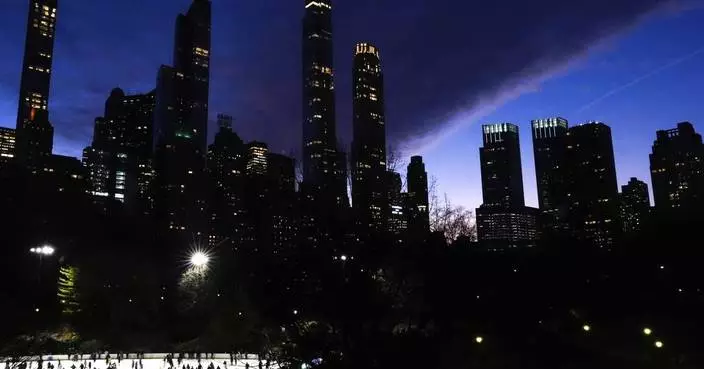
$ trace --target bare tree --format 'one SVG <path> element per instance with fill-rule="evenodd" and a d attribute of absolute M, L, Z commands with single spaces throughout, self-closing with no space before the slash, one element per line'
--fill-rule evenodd
<path fill-rule="evenodd" d="M 387 158 L 387 169 L 391 171 L 397 171 L 403 167 L 406 162 L 401 151 L 397 147 L 393 145 L 389 145 L 386 150 Z"/>
<path fill-rule="evenodd" d="M 389 145 L 386 152 L 387 154 L 387 170 L 398 173 L 402 170 L 405 165 L 407 165 L 407 160 L 405 160 L 402 153 L 397 146 L 393 145 Z M 405 176 L 401 176 L 402 180 L 402 189 L 406 189 L 406 180 Z"/>
<path fill-rule="evenodd" d="M 474 220 L 473 212 L 461 206 L 453 205 L 445 193 L 442 202 L 438 196 L 437 181 L 435 177 L 431 177 L 429 181 L 429 206 L 430 228 L 432 232 L 442 232 L 447 242 L 450 243 L 461 237 L 468 237 L 471 241 L 476 241 L 476 224 Z"/>

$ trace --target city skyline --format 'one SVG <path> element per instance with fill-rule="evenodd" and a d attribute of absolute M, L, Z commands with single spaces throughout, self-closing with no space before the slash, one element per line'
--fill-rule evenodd
<path fill-rule="evenodd" d="M 571 90 L 563 80 L 577 79 L 589 69 L 598 69 L 592 60 L 582 63 L 570 72 L 541 84 L 539 92 L 525 94 L 484 117 L 468 119 L 466 124 L 456 130 L 459 134 L 436 141 L 433 145 L 419 145 L 409 150 L 408 154 L 423 154 L 429 175 L 438 178 L 440 192 L 447 192 L 452 200 L 469 208 L 475 208 L 481 201 L 481 187 L 477 181 L 479 177 L 477 148 L 482 144 L 475 132 L 479 124 L 492 121 L 506 121 L 518 124 L 523 143 L 521 150 L 527 206 L 536 206 L 535 176 L 530 138 L 530 120 L 553 116 L 564 116 L 574 125 L 590 120 L 598 119 L 610 125 L 614 131 L 614 142 L 619 180 L 617 184 L 622 185 L 633 176 L 650 183 L 647 156 L 657 129 L 667 129 L 680 121 L 689 120 L 698 128 L 702 115 L 691 102 L 681 98 L 691 83 L 693 87 L 702 76 L 700 70 L 685 82 L 678 81 L 682 88 L 672 93 L 682 102 L 669 109 L 665 107 L 659 115 L 650 117 L 647 128 L 638 129 L 638 133 L 632 137 L 627 136 L 636 125 L 621 117 L 638 114 L 644 116 L 649 109 L 637 103 L 625 108 L 613 107 L 628 100 L 633 94 L 646 95 L 644 100 L 652 99 L 652 95 L 663 83 L 654 83 L 668 73 L 678 72 L 682 69 L 691 68 L 691 60 L 700 54 L 691 53 L 692 48 L 681 38 L 677 44 L 682 44 L 680 48 L 660 46 L 658 57 L 640 73 L 641 65 L 634 69 L 634 80 L 621 75 L 602 85 L 606 88 L 592 87 L 590 93 L 580 93 L 578 98 L 550 99 Z M 65 94 L 52 92 L 51 115 L 50 119 L 56 128 L 56 138 L 55 153 L 78 156 L 91 137 L 94 118 L 101 115 L 103 101 L 113 87 L 119 86 L 130 93 L 147 93 L 155 86 L 154 65 L 169 63 L 168 55 L 172 47 L 171 35 L 173 31 L 172 16 L 185 9 L 189 2 L 182 4 L 173 4 L 174 12 L 166 11 L 153 22 L 159 26 L 158 35 L 164 41 L 150 53 L 164 54 L 155 62 L 137 62 L 133 65 L 114 63 L 108 68 L 101 68 L 100 60 L 93 64 L 100 75 L 89 72 L 77 74 L 74 78 L 79 84 L 85 83 L 95 90 L 87 94 L 85 99 L 61 97 Z M 229 90 L 247 90 L 238 85 L 238 81 L 223 77 L 222 70 L 228 68 L 216 54 L 221 53 L 238 61 L 242 55 L 230 55 L 234 51 L 226 45 L 222 46 L 223 35 L 218 33 L 226 14 L 236 16 L 261 12 L 266 9 L 251 5 L 243 5 L 241 9 L 236 7 L 242 14 L 214 11 L 214 54 L 212 83 L 220 85 L 211 89 L 210 121 L 219 112 L 235 115 L 234 131 L 248 139 L 260 139 L 269 143 L 274 151 L 300 150 L 298 140 L 288 140 L 279 136 L 297 137 L 300 131 L 296 112 L 300 99 L 295 98 L 301 78 L 283 79 L 282 87 L 273 96 L 290 96 L 280 105 L 288 107 L 281 109 L 262 100 L 260 105 L 247 101 L 243 104 L 223 103 L 222 84 L 230 84 Z M 405 134 L 417 130 L 420 122 L 433 115 L 447 116 L 452 109 L 437 107 L 443 105 L 432 101 L 422 108 L 410 107 L 398 102 L 410 101 L 416 97 L 403 97 L 400 88 L 405 84 L 398 84 L 399 76 L 408 72 L 401 69 L 411 69 L 414 65 L 406 66 L 399 62 L 399 47 L 394 47 L 384 35 L 377 43 L 372 32 L 361 32 L 345 18 L 342 22 L 336 21 L 335 32 L 336 84 L 338 112 L 337 116 L 339 135 L 345 146 L 349 149 L 351 134 L 351 105 L 349 95 L 351 88 L 350 64 L 354 41 L 367 39 L 378 44 L 379 48 L 384 51 L 385 67 L 389 78 L 387 82 L 388 108 L 387 128 L 390 142 L 399 142 Z M 642 51 L 637 44 L 639 35 L 671 25 L 674 17 L 681 17 L 679 27 L 668 34 L 673 35 L 676 31 L 685 34 L 697 15 L 701 16 L 701 10 L 695 9 L 677 15 L 668 14 L 652 17 L 617 40 L 617 45 L 626 45 L 630 52 L 611 52 L 602 50 L 591 54 L 591 58 L 597 60 L 617 56 L 626 60 Z M 57 33 L 55 73 L 51 91 L 67 91 L 67 64 L 76 57 L 71 55 L 65 60 L 69 48 L 78 46 L 70 38 L 77 35 L 65 31 L 78 26 L 70 20 L 78 15 L 76 5 L 62 4 L 61 17 Z M 3 103 L 0 107 L 1 125 L 12 127 L 12 104 L 16 105 L 16 86 L 7 84 L 4 77 L 0 98 Z M 285 25 L 284 32 L 292 25 L 288 32 L 300 26 L 301 10 L 292 3 L 291 11 L 281 16 L 275 16 L 273 20 Z M 2 66 L 5 75 L 18 75 L 22 63 L 13 55 L 18 54 L 20 60 L 22 47 L 5 47 L 12 52 Z M 249 119 L 253 113 L 246 112 L 254 106 L 262 110 L 280 110 L 293 113 L 286 119 L 274 118 L 270 123 L 261 117 L 276 113 L 266 112 L 256 121 Z M 264 135 L 252 126 L 280 127 L 284 122 L 292 127 L 290 136 L 286 130 L 274 137 Z M 13 27 L 12 40 L 6 39 L 2 42 L 21 43 L 24 39 L 24 27 L 15 27 L 16 20 L 4 22 L 6 28 Z M 130 57 L 130 46 L 120 42 L 112 52 L 120 58 Z M 425 118 L 420 117 L 410 123 L 401 117 L 418 109 L 426 109 Z M 298 58 L 297 43 L 287 45 L 283 52 L 290 53 L 284 60 L 294 60 Z M 651 80 L 641 80 L 641 87 L 647 87 L 651 81 L 650 88 L 641 89 L 619 90 L 633 81 L 638 81 L 643 75 Z M 263 89 L 271 88 L 268 78 L 246 82 Z M 123 32 L 144 31 L 153 37 L 157 36 L 148 32 L 157 25 L 142 28 L 138 20 L 133 30 Z M 630 15 L 622 19 L 620 13 L 616 20 L 625 25 L 635 13 L 641 14 L 634 8 L 629 8 Z M 617 74 L 629 65 L 625 62 L 626 66 L 595 74 L 600 78 L 609 73 Z M 93 38 L 93 44 L 89 43 L 82 47 L 94 46 L 101 41 L 98 36 L 104 36 L 100 31 Z M 236 24 L 233 31 L 248 29 L 251 24 Z M 446 127 L 440 131 L 446 132 L 451 123 L 435 124 L 431 128 Z M 233 10 L 216 0 L 214 7 L 223 10 Z M 342 13 L 347 4 L 336 4 L 336 14 Z M 357 13 L 370 10 L 371 5 L 363 3 Z M 414 82 L 429 78 L 428 74 L 419 73 Z M 86 12 L 99 10 L 101 6 L 87 5 Z M 294 63 L 283 70 L 287 74 L 297 69 Z M 270 33 L 267 37 L 274 43 L 280 35 Z M 673 60 L 678 62 L 683 54 L 691 58 L 674 65 Z M 446 160 L 455 154 L 464 160 Z M 134 74 L 131 78 L 122 78 L 121 73 Z M 212 121 L 209 128 L 211 137 L 215 130 Z M 283 72 L 274 72 L 272 78 L 279 78 Z M 273 46 L 263 46 L 264 52 L 269 52 Z M 426 113 L 432 110 L 444 110 L 444 113 Z M 427 138 L 439 137 L 432 133 L 423 135 Z M 253 54 L 261 56 L 261 50 L 252 50 Z M 235 50 L 241 50 L 242 45 L 233 44 Z M 107 80 L 103 74 L 110 76 L 115 74 L 114 79 Z M 25 4 L 19 4 L 22 12 L 26 12 Z M 528 83 L 532 78 L 526 77 L 521 81 Z M 480 104 L 479 108 L 484 108 L 492 104 Z M 466 109 L 468 115 L 477 108 Z M 669 65 L 673 67 L 665 70 L 659 68 Z M 72 125 L 67 124 L 66 120 L 75 121 Z M 653 71 L 660 71 L 655 75 L 648 75 Z M 455 93 L 454 99 L 463 98 Z M 668 42 L 662 39 L 655 44 Z M 14 8 L 14 4 L 2 6 Z M 607 99 L 599 100 L 601 96 L 607 96 Z M 230 107 L 221 109 L 218 105 Z M 379 26 L 372 27 L 378 32 Z M 289 5 L 280 5 L 285 9 Z M 551 69 L 560 69 L 557 65 Z M 486 91 L 486 95 L 491 95 L 490 91 Z M 616 91 L 611 96 L 609 91 Z M 139 56 L 146 59 L 150 56 Z M 598 104 L 590 104 L 594 100 Z M 601 5 L 595 4 L 595 9 Z M 10 107 L 9 113 L 6 105 Z"/>

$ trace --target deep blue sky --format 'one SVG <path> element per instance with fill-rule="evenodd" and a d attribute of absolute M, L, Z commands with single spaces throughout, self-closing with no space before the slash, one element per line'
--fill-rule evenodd
<path fill-rule="evenodd" d="M 430 174 L 437 178 L 439 192 L 447 192 L 453 202 L 472 208 L 481 203 L 478 150 L 481 144 L 480 123 L 508 121 L 521 125 L 524 177 L 528 205 L 536 205 L 535 185 L 529 124 L 530 119 L 560 115 L 575 124 L 590 120 L 606 121 L 613 129 L 619 185 L 633 175 L 649 181 L 648 154 L 656 129 L 668 128 L 685 119 L 704 131 L 704 106 L 702 102 L 704 79 L 704 8 L 701 0 L 593 0 L 589 1 L 523 0 L 465 1 L 452 0 L 336 0 L 335 7 L 335 63 L 338 106 L 338 138 L 347 147 L 351 134 L 351 65 L 354 43 L 361 40 L 376 43 L 381 49 L 386 78 L 388 139 L 408 154 L 424 154 Z M 104 101 L 112 87 L 119 86 L 129 92 L 145 92 L 154 87 L 158 65 L 171 63 L 175 15 L 186 10 L 191 0 L 129 0 L 111 1 L 61 0 L 59 8 L 50 115 L 56 129 L 54 152 L 78 157 L 91 138 L 94 118 L 102 113 Z M 246 139 L 266 140 L 275 151 L 300 152 L 300 36 L 301 0 L 214 0 L 211 88 L 211 118 L 221 111 L 235 115 L 237 131 Z M 0 10 L 0 125 L 14 127 L 28 0 L 2 0 Z"/>

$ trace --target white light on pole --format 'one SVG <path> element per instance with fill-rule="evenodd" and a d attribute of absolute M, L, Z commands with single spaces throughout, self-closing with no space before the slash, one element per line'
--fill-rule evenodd
<path fill-rule="evenodd" d="M 209 255 L 202 251 L 196 251 L 191 255 L 190 260 L 190 264 L 195 267 L 198 268 L 203 268 L 207 267 L 208 263 L 209 263 L 210 259 Z"/>
<path fill-rule="evenodd" d="M 41 247 L 31 248 L 29 252 L 33 253 L 37 254 L 41 256 L 49 256 L 54 254 L 55 250 L 55 248 L 49 245 L 45 245 Z"/>

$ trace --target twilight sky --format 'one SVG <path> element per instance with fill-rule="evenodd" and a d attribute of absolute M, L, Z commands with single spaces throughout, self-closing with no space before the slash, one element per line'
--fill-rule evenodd
<path fill-rule="evenodd" d="M 700 131 L 704 131 L 704 67 L 704 0 L 492 0 L 336 0 L 334 6 L 338 137 L 348 147 L 351 134 L 351 73 L 354 42 L 369 41 L 380 47 L 386 83 L 388 141 L 408 154 L 423 154 L 430 174 L 437 178 L 438 188 L 455 203 L 474 208 L 482 202 L 478 150 L 481 144 L 480 123 L 509 121 L 520 125 L 527 204 L 537 206 L 529 120 L 559 115 L 576 124 L 591 120 L 601 120 L 612 126 L 620 186 L 634 175 L 649 182 L 648 154 L 657 129 L 671 128 L 679 121 L 691 120 Z M 59 5 L 50 115 L 56 131 L 54 153 L 78 156 L 91 139 L 94 118 L 102 114 L 104 100 L 116 85 L 130 92 L 145 92 L 154 87 L 158 65 L 171 63 L 175 16 L 188 8 L 190 0 L 130 0 L 110 1 L 62 0 Z M 300 152 L 301 118 L 300 44 L 303 0 L 214 0 L 210 116 L 226 111 L 235 117 L 235 129 L 244 139 L 267 141 L 275 152 Z M 28 0 L 1 0 L 0 9 L 0 111 L 0 125 L 14 127 Z"/>

